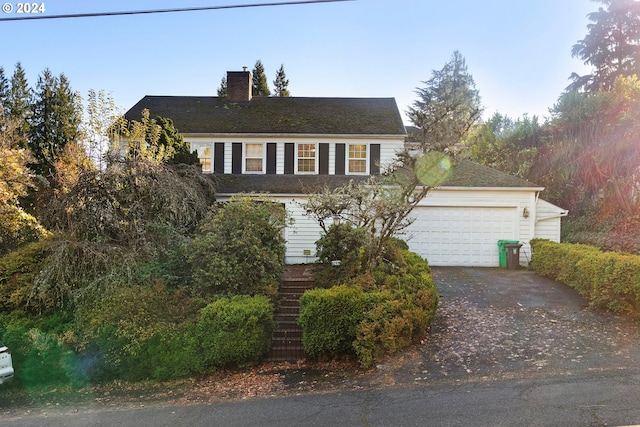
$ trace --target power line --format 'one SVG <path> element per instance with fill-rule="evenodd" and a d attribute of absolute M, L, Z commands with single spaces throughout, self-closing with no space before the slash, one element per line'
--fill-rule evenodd
<path fill-rule="evenodd" d="M 134 15 L 149 14 L 168 13 L 215 10 L 244 8 L 265 7 L 294 5 L 341 2 L 356 0 L 302 0 L 300 1 L 294 1 L 248 4 L 215 6 L 163 9 L 151 10 L 129 11 L 88 13 L 52 15 L 34 15 L 6 18 L 0 18 L 0 21 L 12 21 L 35 20 L 56 19 L 79 18 L 113 16 Z"/>

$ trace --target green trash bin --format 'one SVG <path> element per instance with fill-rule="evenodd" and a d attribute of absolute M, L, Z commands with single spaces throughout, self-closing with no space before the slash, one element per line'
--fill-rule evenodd
<path fill-rule="evenodd" d="M 517 240 L 499 240 L 497 244 L 498 244 L 499 250 L 499 264 L 500 268 L 507 268 L 507 252 L 505 246 L 506 245 L 516 245 L 520 242 Z"/>

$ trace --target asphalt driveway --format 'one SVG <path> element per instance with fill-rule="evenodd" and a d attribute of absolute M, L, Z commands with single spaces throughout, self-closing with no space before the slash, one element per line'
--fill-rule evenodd
<path fill-rule="evenodd" d="M 539 276 L 531 271 L 482 268 L 432 267 L 432 273 L 441 299 L 438 311 L 430 332 L 415 353 L 393 367 L 381 366 L 396 384 L 411 382 L 430 382 L 455 379 L 485 380 L 578 375 L 588 373 L 640 368 L 640 322 L 591 308 L 579 294 L 567 286 Z"/>

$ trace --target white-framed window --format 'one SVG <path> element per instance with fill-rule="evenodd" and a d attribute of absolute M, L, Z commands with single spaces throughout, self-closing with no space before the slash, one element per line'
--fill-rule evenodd
<path fill-rule="evenodd" d="M 302 173 L 312 173 L 316 172 L 316 161 L 317 157 L 316 152 L 316 144 L 301 143 L 297 145 L 297 172 Z"/>
<path fill-rule="evenodd" d="M 198 154 L 199 161 L 203 172 L 212 172 L 212 151 L 210 146 L 204 146 L 206 147 L 201 147 L 197 150 Z"/>
<path fill-rule="evenodd" d="M 367 173 L 367 144 L 350 144 L 348 148 L 348 173 Z"/>
<path fill-rule="evenodd" d="M 264 144 L 260 143 L 247 143 L 245 146 L 245 172 L 259 173 L 264 171 Z"/>

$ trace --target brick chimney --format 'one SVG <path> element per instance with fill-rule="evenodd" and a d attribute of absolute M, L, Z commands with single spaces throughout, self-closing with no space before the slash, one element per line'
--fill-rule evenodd
<path fill-rule="evenodd" d="M 227 71 L 227 99 L 231 101 L 242 102 L 250 101 L 252 97 L 252 79 L 251 72 L 244 67 L 244 71 Z"/>

